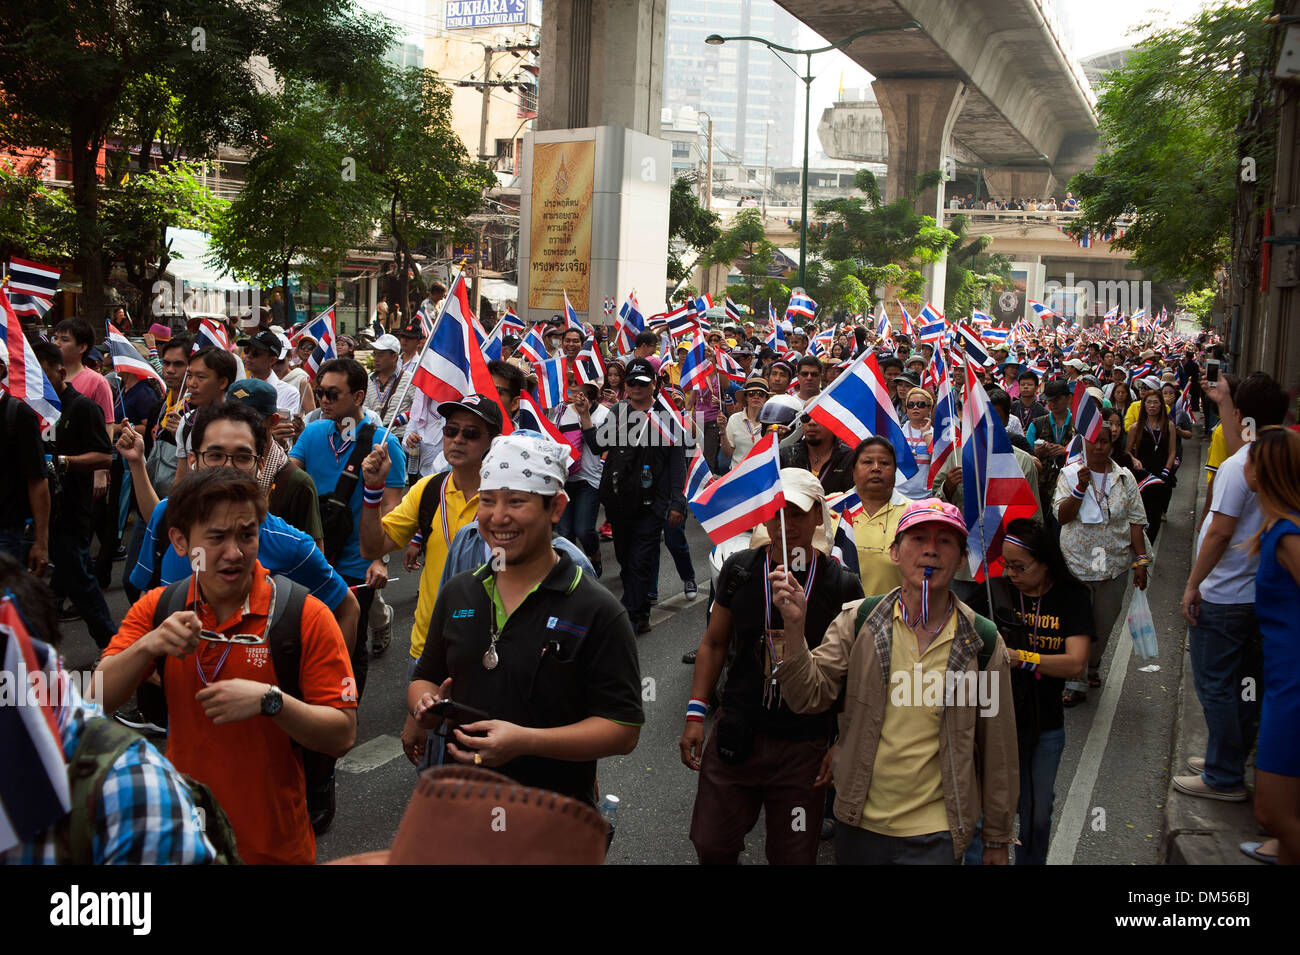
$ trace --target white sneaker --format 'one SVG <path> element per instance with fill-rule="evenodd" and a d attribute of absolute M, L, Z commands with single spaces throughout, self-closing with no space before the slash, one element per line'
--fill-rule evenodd
<path fill-rule="evenodd" d="M 385 605 L 385 622 L 382 626 L 370 629 L 371 654 L 381 656 L 391 643 L 392 633 L 392 623 L 394 612 L 391 605 Z"/>

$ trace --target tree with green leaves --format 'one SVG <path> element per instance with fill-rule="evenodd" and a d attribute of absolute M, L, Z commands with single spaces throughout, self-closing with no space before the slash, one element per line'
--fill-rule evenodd
<path fill-rule="evenodd" d="M 923 267 L 939 260 L 958 238 L 953 232 L 936 224 L 935 218 L 916 213 L 917 196 L 937 186 L 943 173 L 936 170 L 919 176 L 912 190 L 893 202 L 885 203 L 876 177 L 864 168 L 855 175 L 855 188 L 864 195 L 818 201 L 814 210 L 821 224 L 810 232 L 810 245 L 821 261 L 814 269 L 810 261 L 809 291 L 822 307 L 864 311 L 872 305 L 877 288 L 885 287 L 887 297 L 896 296 L 912 300 L 920 296 L 924 287 Z"/>
<path fill-rule="evenodd" d="M 481 207 L 484 193 L 496 183 L 496 177 L 485 164 L 472 160 L 452 125 L 452 90 L 431 71 L 417 68 L 402 69 L 380 62 L 371 69 L 357 72 L 341 91 L 351 136 L 360 165 L 378 190 L 383 220 L 393 240 L 399 279 L 399 303 L 408 302 L 408 277 L 414 275 L 420 299 L 427 290 L 415 257 L 415 249 L 437 239 L 444 243 L 465 242 L 475 238 L 468 219 Z"/>
<path fill-rule="evenodd" d="M 698 180 L 692 173 L 675 178 L 670 191 L 669 236 L 667 277 L 670 284 L 679 285 L 689 279 L 692 269 L 684 265 L 684 253 L 690 251 L 703 252 L 711 247 L 721 236 L 718 214 L 705 208 L 700 204 L 697 194 Z"/>
<path fill-rule="evenodd" d="M 216 219 L 213 235 L 213 263 L 228 268 L 236 277 L 255 284 L 281 286 L 289 315 L 294 313 L 288 278 L 293 271 L 309 282 L 336 276 L 348 251 L 367 239 L 374 229 L 382 197 L 382 183 L 355 155 L 355 132 L 348 127 L 349 106 L 315 83 L 286 84 L 277 102 L 277 117 L 246 167 L 246 181 L 240 193 Z"/>
<path fill-rule="evenodd" d="M 1158 280 L 1185 281 L 1195 288 L 1208 286 L 1231 252 L 1233 224 L 1256 212 L 1254 182 L 1272 182 L 1275 134 L 1268 121 L 1271 72 L 1275 58 L 1271 26 L 1264 19 L 1272 11 L 1272 0 L 1248 0 L 1209 7 L 1187 23 L 1156 31 L 1132 51 L 1124 65 L 1107 73 L 1097 105 L 1103 148 L 1093 170 L 1076 175 L 1069 184 L 1083 205 L 1071 232 L 1118 233 L 1120 219 L 1133 220 L 1112 246 L 1132 253 L 1133 264 Z"/>
<path fill-rule="evenodd" d="M 7 3 L 0 8 L 0 145 L 15 149 L 42 148 L 69 151 L 76 234 L 75 262 L 83 283 L 82 305 L 97 325 L 104 303 L 105 269 L 102 247 L 106 236 L 101 214 L 100 158 L 110 136 L 134 124 L 133 145 L 141 147 L 142 166 L 149 162 L 151 145 L 167 114 L 183 118 L 185 144 L 253 141 L 262 132 L 260 119 L 271 105 L 276 82 L 305 78 L 336 87 L 357 61 L 381 57 L 388 44 L 392 28 L 358 12 L 349 0 L 103 0 L 91 4 L 74 0 L 47 0 L 41 3 Z M 138 120 L 151 114 L 160 118 L 158 123 Z"/>
<path fill-rule="evenodd" d="M 0 161 L 0 260 L 6 261 L 15 256 L 43 262 L 60 261 L 71 257 L 76 246 L 75 213 L 69 196 L 65 191 L 44 182 L 32 172 L 13 171 L 4 163 Z"/>
<path fill-rule="evenodd" d="M 767 238 L 759 210 L 750 208 L 738 212 L 729 228 L 724 231 L 705 253 L 702 263 L 706 268 L 717 265 L 738 266 L 742 278 L 732 297 L 741 299 L 754 316 L 766 316 L 766 301 L 783 301 L 789 296 L 789 288 L 783 284 L 776 269 L 777 247 Z"/>

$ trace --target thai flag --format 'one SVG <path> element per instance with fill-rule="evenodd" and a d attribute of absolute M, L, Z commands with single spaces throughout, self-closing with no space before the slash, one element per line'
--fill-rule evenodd
<path fill-rule="evenodd" d="M 515 313 L 513 309 L 507 309 L 505 313 L 501 316 L 499 324 L 503 327 L 505 333 L 512 333 L 521 332 L 527 327 L 525 322 Z"/>
<path fill-rule="evenodd" d="M 315 339 L 317 343 L 313 351 L 303 363 L 302 368 L 313 382 L 319 369 L 326 361 L 337 357 L 335 346 L 335 307 L 331 304 L 327 309 L 306 325 L 291 340 L 291 346 L 295 346 L 300 338 L 306 333 Z"/>
<path fill-rule="evenodd" d="M 746 379 L 745 372 L 733 358 L 722 348 L 714 349 L 714 364 L 725 377 L 734 382 L 743 383 Z"/>
<path fill-rule="evenodd" d="M 492 331 L 480 345 L 483 356 L 489 361 L 501 360 L 504 329 L 503 323 L 498 322 Z"/>
<path fill-rule="evenodd" d="M 839 562 L 852 576 L 860 576 L 860 568 L 852 515 L 846 514 L 839 520 L 831 550 L 831 557 Z"/>
<path fill-rule="evenodd" d="M 936 350 L 932 356 L 931 363 L 937 383 L 935 407 L 932 424 L 933 432 L 931 460 L 927 477 L 927 487 L 932 488 L 937 475 L 945 462 L 955 449 L 960 446 L 960 437 L 956 429 L 959 424 L 956 397 L 953 391 L 951 377 L 944 364 L 940 350 Z"/>
<path fill-rule="evenodd" d="M 562 404 L 568 400 L 567 382 L 568 362 L 565 357 L 559 356 L 540 363 L 535 370 L 538 378 L 539 402 L 543 410 L 549 410 Z"/>
<path fill-rule="evenodd" d="M 646 330 L 646 323 L 644 317 L 640 311 L 634 293 L 630 293 L 619 312 L 620 318 L 616 332 L 616 341 L 620 353 L 629 353 L 633 351 L 637 335 Z"/>
<path fill-rule="evenodd" d="M 1129 319 L 1131 327 L 1142 329 L 1146 327 L 1146 308 L 1139 308 Z"/>
<path fill-rule="evenodd" d="M 863 503 L 859 492 L 855 488 L 840 494 L 827 498 L 827 507 L 833 512 L 839 514 L 843 517 L 849 519 L 863 511 Z"/>
<path fill-rule="evenodd" d="M 692 300 L 691 305 L 696 314 L 697 320 L 701 327 L 707 330 L 710 326 L 706 314 L 709 309 L 714 306 L 710 295 L 703 295 Z"/>
<path fill-rule="evenodd" d="M 421 322 L 424 338 L 430 336 L 433 332 L 437 321 L 437 317 L 431 310 L 431 302 L 426 299 L 421 305 L 417 311 L 417 316 Z"/>
<path fill-rule="evenodd" d="M 996 344 L 1007 344 L 1009 336 L 1009 329 L 1005 328 L 986 327 L 981 329 L 980 334 L 983 341 L 991 345 Z"/>
<path fill-rule="evenodd" d="M 1034 314 L 1045 322 L 1051 320 L 1060 320 L 1060 316 L 1045 305 L 1033 300 L 1029 300 L 1028 303 Z"/>
<path fill-rule="evenodd" d="M 596 344 L 594 338 L 588 338 L 575 360 L 575 370 L 579 382 L 599 384 L 603 381 L 606 371 L 604 361 Z"/>
<path fill-rule="evenodd" d="M 530 391 L 524 390 L 520 394 L 520 402 L 517 414 L 517 428 L 536 431 L 547 436 L 554 442 L 567 448 L 572 461 L 576 463 L 581 457 L 581 451 L 569 443 L 560 432 L 556 424 L 548 418 Z"/>
<path fill-rule="evenodd" d="M 971 324 L 976 328 L 982 330 L 992 327 L 993 321 L 992 317 L 977 310 L 973 310 L 972 315 Z"/>
<path fill-rule="evenodd" d="M 1096 399 L 1088 393 L 1088 389 L 1081 384 L 1074 389 L 1072 400 L 1072 418 L 1076 431 L 1084 436 L 1087 441 L 1095 442 L 1104 424 L 1099 405 Z"/>
<path fill-rule="evenodd" d="M 886 311 L 883 302 L 879 309 L 875 331 L 878 337 L 883 341 L 892 341 L 892 325 Z"/>
<path fill-rule="evenodd" d="M 926 321 L 927 315 L 924 309 L 920 316 L 921 322 L 920 342 L 928 343 L 937 348 L 947 330 L 947 326 L 942 314 L 930 321 Z"/>
<path fill-rule="evenodd" d="M 676 338 L 695 333 L 699 328 L 694 311 L 690 305 L 683 305 L 663 316 L 663 321 L 667 325 L 670 336 Z"/>
<path fill-rule="evenodd" d="M 1176 419 L 1181 413 L 1186 412 L 1195 421 L 1194 414 L 1191 407 L 1190 394 L 1191 380 L 1183 385 L 1180 395 L 1176 401 L 1172 410 L 1171 415 Z"/>
<path fill-rule="evenodd" d="M 1151 374 L 1155 369 L 1155 364 L 1149 359 L 1141 365 L 1135 368 L 1130 376 L 1130 382 Z"/>
<path fill-rule="evenodd" d="M 696 449 L 689 464 L 685 489 L 685 496 L 688 501 L 695 497 L 713 478 L 712 473 L 705 462 L 703 444 L 699 444 Z"/>
<path fill-rule="evenodd" d="M 957 325 L 958 339 L 962 349 L 976 365 L 985 366 L 991 363 L 991 358 L 984 348 L 981 340 L 971 328 L 963 322 Z"/>
<path fill-rule="evenodd" d="M 714 544 L 721 544 L 738 534 L 751 530 L 777 513 L 784 507 L 785 501 L 781 484 L 778 448 L 775 434 L 770 434 L 757 442 L 749 454 L 727 474 L 708 484 L 687 503 Z"/>
<path fill-rule="evenodd" d="M 68 815 L 72 807 L 68 768 L 64 758 L 59 725 L 59 708 L 52 705 L 53 700 L 37 701 L 39 705 L 15 705 L 0 706 L 0 733 L 5 755 L 5 771 L 0 776 L 0 854 L 35 837 Z M 10 682 L 10 691 L 27 697 L 27 691 L 35 680 L 57 670 L 57 656 L 50 646 L 32 638 L 12 596 L 0 597 L 0 661 Z M 14 314 L 5 294 L 5 312 Z M 41 635 L 52 639 L 55 635 Z"/>
<path fill-rule="evenodd" d="M 771 324 L 772 331 L 764 343 L 768 347 L 772 349 L 779 354 L 786 352 L 787 345 L 782 328 L 777 319 L 769 298 L 769 317 Z"/>
<path fill-rule="evenodd" d="M 547 359 L 547 350 L 543 338 L 535 324 L 527 335 L 522 339 L 518 350 L 530 363 L 535 364 L 541 363 Z"/>
<path fill-rule="evenodd" d="M 1077 463 L 1081 463 L 1085 461 L 1085 449 L 1083 436 L 1076 432 L 1067 448 L 1065 466 Z"/>
<path fill-rule="evenodd" d="M 585 334 L 586 330 L 582 323 L 578 318 L 576 311 L 571 304 L 567 296 L 567 291 L 563 292 L 566 329 L 574 328 Z"/>
<path fill-rule="evenodd" d="M 205 347 L 214 347 L 231 352 L 231 345 L 225 325 L 212 319 L 205 318 L 200 320 L 196 333 L 191 353 L 196 353 Z"/>
<path fill-rule="evenodd" d="M 790 299 L 785 313 L 787 317 L 794 315 L 802 316 L 812 320 L 817 306 L 813 299 L 805 293 L 794 293 Z"/>
<path fill-rule="evenodd" d="M 998 576 L 1002 570 L 1002 544 L 1007 524 L 1020 517 L 1032 518 L 1037 509 L 1032 491 L 1021 470 L 1000 418 L 991 407 L 984 390 L 969 365 L 966 376 L 966 399 L 962 411 L 962 456 L 963 512 L 969 531 L 968 541 L 970 568 L 976 580 L 983 581 L 987 566 L 989 576 Z"/>
<path fill-rule="evenodd" d="M 726 318 L 730 321 L 740 325 L 743 317 L 739 306 L 728 296 L 725 300 L 725 308 Z"/>
<path fill-rule="evenodd" d="M 10 303 L 16 315 L 40 318 L 50 309 L 62 270 L 22 259 L 14 258 L 9 261 L 9 287 Z"/>
<path fill-rule="evenodd" d="M 818 333 L 810 339 L 809 353 L 818 356 L 828 353 L 833 345 L 838 329 L 838 325 L 834 327 L 826 329 Z"/>
<path fill-rule="evenodd" d="M 166 391 L 166 386 L 158 372 L 148 363 L 113 324 L 110 321 L 107 325 L 107 342 L 114 369 L 120 374 L 128 373 L 140 378 L 147 377 L 156 380 Z"/>
<path fill-rule="evenodd" d="M 698 338 L 687 353 L 682 363 L 680 386 L 684 392 L 688 392 L 700 389 L 706 382 L 713 369 L 713 365 L 708 356 L 707 344 L 703 338 Z"/>
<path fill-rule="evenodd" d="M 472 340 L 469 318 L 470 313 L 463 274 L 458 274 L 448 292 L 442 318 L 435 331 L 425 342 L 411 383 L 435 402 L 457 400 L 478 393 L 495 401 L 501 409 L 503 421 L 503 435 L 512 431 L 510 415 L 501 402 L 481 350 Z"/>
<path fill-rule="evenodd" d="M 899 309 L 901 318 L 900 323 L 900 332 L 912 338 L 914 334 L 915 323 L 912 316 L 908 313 L 901 300 L 895 300 Z"/>
<path fill-rule="evenodd" d="M 656 396 L 654 404 L 648 417 L 652 426 L 661 434 L 667 443 L 674 444 L 685 441 L 690 432 L 680 412 L 669 395 L 663 389 Z"/>
<path fill-rule="evenodd" d="M 891 441 L 898 453 L 898 469 L 909 478 L 917 472 L 918 466 L 905 438 L 881 371 L 873 353 L 865 350 L 849 367 L 805 407 L 805 412 L 852 447 L 868 436 L 879 434 Z"/>
<path fill-rule="evenodd" d="M 4 341 L 9 357 L 7 376 L 3 385 L 13 397 L 25 402 L 37 415 L 41 422 L 43 435 L 53 436 L 54 427 L 60 418 L 61 402 L 43 371 L 22 329 L 21 321 L 11 304 L 7 289 L 0 288 L 0 305 L 3 309 L 3 319 L 0 323 L 0 341 Z"/>

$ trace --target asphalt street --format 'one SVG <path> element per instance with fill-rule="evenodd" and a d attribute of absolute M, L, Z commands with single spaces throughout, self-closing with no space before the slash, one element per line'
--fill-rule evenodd
<path fill-rule="evenodd" d="M 1160 640 L 1159 670 L 1143 672 L 1151 662 L 1136 658 L 1123 617 L 1117 624 L 1102 671 L 1104 686 L 1066 714 L 1067 743 L 1056 783 L 1055 821 L 1050 864 L 1155 864 L 1159 856 L 1163 804 L 1171 769 L 1169 762 L 1186 632 L 1178 606 L 1189 566 L 1197 507 L 1202 443 L 1193 439 L 1184 450 L 1188 461 L 1170 507 L 1169 522 L 1161 533 L 1149 593 Z M 621 798 L 617 832 L 608 860 L 613 864 L 694 863 L 696 858 L 688 834 L 697 777 L 680 762 L 678 746 L 693 670 L 679 661 L 683 652 L 697 645 L 706 621 L 709 540 L 692 518 L 687 533 L 701 590 L 697 599 L 686 601 L 670 555 L 663 551 L 660 568 L 660 600 L 652 617 L 653 631 L 638 638 L 646 722 L 635 752 L 600 762 L 600 790 Z M 393 644 L 384 655 L 372 659 L 366 692 L 360 707 L 357 745 L 339 764 L 337 817 L 331 830 L 317 842 L 320 862 L 390 845 L 416 778 L 401 748 L 410 628 L 416 605 L 416 577 L 402 571 L 395 556 L 392 582 L 383 594 L 395 611 Z M 70 669 L 92 667 L 97 653 L 80 620 L 64 624 L 64 653 Z M 110 609 L 119 619 L 128 607 L 119 582 L 124 564 L 118 563 L 108 598 Z M 748 841 L 742 862 L 763 863 L 763 824 L 761 820 Z M 605 583 L 616 595 L 621 592 L 612 544 L 604 542 Z M 820 860 L 831 862 L 830 843 L 824 843 Z"/>

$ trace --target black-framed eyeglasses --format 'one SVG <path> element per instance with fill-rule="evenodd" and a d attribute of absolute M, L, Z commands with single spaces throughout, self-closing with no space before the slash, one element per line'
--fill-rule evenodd
<path fill-rule="evenodd" d="M 476 441 L 484 434 L 483 430 L 475 426 L 463 426 L 452 424 L 446 424 L 443 429 L 444 436 L 452 438 L 461 437 L 468 441 Z"/>
<path fill-rule="evenodd" d="M 198 635 L 199 639 L 210 642 L 238 645 L 258 645 L 267 642 L 266 636 L 246 633 L 229 634 L 207 629 L 201 629 Z M 274 578 L 268 575 L 267 580 L 271 587 L 271 595 L 267 618 L 268 622 L 274 618 L 278 599 L 278 590 Z M 195 596 L 190 609 L 197 615 L 203 600 L 200 594 L 196 575 L 194 583 Z"/>
<path fill-rule="evenodd" d="M 198 457 L 206 467 L 211 468 L 223 467 L 229 464 L 242 471 L 249 471 L 255 469 L 260 460 L 259 456 L 251 452 L 243 452 L 229 453 L 216 449 L 208 449 L 199 453 Z"/>

